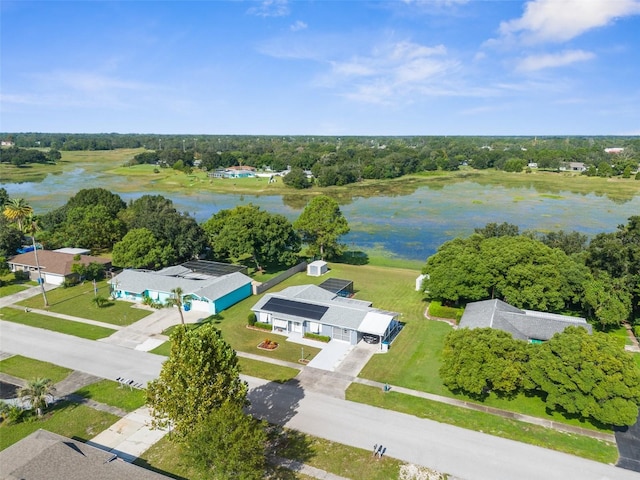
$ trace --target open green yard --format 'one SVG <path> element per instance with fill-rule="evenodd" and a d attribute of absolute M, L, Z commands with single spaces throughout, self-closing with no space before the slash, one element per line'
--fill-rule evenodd
<path fill-rule="evenodd" d="M 43 418 L 7 425 L 5 421 L 0 424 L 0 450 L 4 449 L 39 429 L 43 429 L 82 441 L 89 440 L 117 421 L 119 417 L 108 413 L 95 410 L 86 406 L 68 402 L 59 402 L 45 412 Z"/>
<path fill-rule="evenodd" d="M 8 284 L 6 285 L 0 286 L 0 298 L 18 293 L 25 290 L 31 286 L 23 284 Z"/>
<path fill-rule="evenodd" d="M 283 383 L 295 377 L 300 371 L 296 369 L 272 364 L 251 359 L 239 357 L 238 359 L 242 374 L 279 383 Z"/>
<path fill-rule="evenodd" d="M 75 286 L 66 288 L 59 287 L 46 293 L 49 305 L 47 310 L 58 313 L 85 318 L 121 326 L 129 325 L 151 314 L 149 310 L 132 307 L 132 303 L 121 301 L 111 301 L 107 306 L 100 308 L 93 303 L 94 293 L 92 282 L 86 282 Z M 42 296 L 35 296 L 18 304 L 22 306 L 31 308 L 44 309 Z M 104 280 L 97 283 L 98 295 L 108 298 L 110 294 L 110 287 Z"/>
<path fill-rule="evenodd" d="M 71 372 L 71 370 L 54 364 L 16 355 L 0 361 L 0 372 L 20 378 L 28 381 L 35 378 L 50 378 L 55 384 L 68 376 Z"/>
<path fill-rule="evenodd" d="M 146 404 L 146 393 L 144 390 L 132 389 L 110 380 L 102 380 L 84 387 L 74 393 L 80 395 L 85 398 L 109 405 L 117 407 L 129 412 L 138 409 Z"/>
<path fill-rule="evenodd" d="M 62 319 L 36 313 L 32 311 L 30 312 L 5 307 L 0 309 L 0 320 L 13 322 L 75 336 L 87 339 L 94 340 L 107 337 L 113 334 L 115 330 L 98 326 Z"/>
<path fill-rule="evenodd" d="M 352 384 L 347 391 L 347 399 L 434 420 L 440 422 L 451 424 L 465 428 L 548 448 L 605 463 L 616 463 L 618 452 L 615 444 L 597 440 L 589 437 L 558 432 L 551 429 L 507 419 L 482 412 L 473 411 L 421 398 L 390 391 L 385 393 L 381 389 L 359 384 Z"/>

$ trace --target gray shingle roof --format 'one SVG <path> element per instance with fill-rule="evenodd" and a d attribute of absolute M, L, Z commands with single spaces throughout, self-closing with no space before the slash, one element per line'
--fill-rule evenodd
<path fill-rule="evenodd" d="M 460 328 L 484 328 L 488 327 L 505 331 L 512 334 L 515 339 L 528 340 L 532 339 L 541 340 L 549 340 L 555 333 L 559 333 L 569 326 L 581 326 L 591 333 L 592 329 L 584 318 L 527 310 L 522 310 L 512 306 L 500 300 L 495 299 L 470 303 L 466 307 L 459 324 Z"/>
<path fill-rule="evenodd" d="M 163 271 L 124 270 L 108 282 L 115 285 L 118 289 L 134 293 L 141 294 L 147 290 L 163 292 L 168 294 L 175 288 L 181 288 L 184 295 L 192 295 L 212 301 L 216 300 L 244 285 L 251 283 L 251 279 L 242 273 L 238 272 L 219 277 L 207 277 L 199 279 L 188 278 L 163 274 Z M 164 273 L 173 271 L 165 269 Z"/>
<path fill-rule="evenodd" d="M 325 324 L 348 329 L 357 330 L 367 314 L 371 312 L 379 312 L 392 315 L 398 315 L 394 312 L 385 312 L 371 307 L 371 302 L 340 297 L 315 285 L 304 285 L 285 288 L 281 292 L 266 294 L 252 307 L 252 311 L 260 311 L 270 298 L 282 298 L 305 303 L 330 307 L 318 322 Z M 298 321 L 308 319 L 304 317 L 278 313 L 278 319 Z"/>
<path fill-rule="evenodd" d="M 165 476 L 129 463 L 117 458 L 111 453 L 72 439 L 44 430 L 38 430 L 23 439 L 0 452 L 0 478 L 8 480 L 28 479 L 33 480 L 57 479 L 74 480 L 120 480 L 125 479 L 148 480 L 161 480 L 169 478 Z"/>

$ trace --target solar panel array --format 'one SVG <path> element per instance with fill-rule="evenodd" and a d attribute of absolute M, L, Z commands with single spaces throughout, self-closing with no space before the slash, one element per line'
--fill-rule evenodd
<path fill-rule="evenodd" d="M 329 308 L 330 307 L 311 304 L 274 297 L 271 297 L 265 304 L 262 309 L 284 314 L 300 317 L 312 320 L 320 320 Z"/>
<path fill-rule="evenodd" d="M 222 276 L 237 272 L 246 273 L 246 267 L 241 265 L 235 265 L 217 262 L 198 260 L 194 260 L 183 263 L 182 266 L 196 272 L 216 277 Z"/>
<path fill-rule="evenodd" d="M 345 293 L 349 294 L 353 293 L 353 281 L 335 278 L 329 278 L 320 284 L 319 287 L 336 294 Z"/>

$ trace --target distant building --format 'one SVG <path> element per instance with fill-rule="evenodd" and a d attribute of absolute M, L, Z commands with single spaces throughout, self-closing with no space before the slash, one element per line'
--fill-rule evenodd
<path fill-rule="evenodd" d="M 587 168 L 583 162 L 562 162 L 559 167 L 560 172 L 561 171 L 582 172 L 583 172 L 587 170 Z"/>
<path fill-rule="evenodd" d="M 612 154 L 618 154 L 623 152 L 625 148 L 621 147 L 609 147 L 611 148 L 606 148 L 604 149 L 605 153 Z"/>

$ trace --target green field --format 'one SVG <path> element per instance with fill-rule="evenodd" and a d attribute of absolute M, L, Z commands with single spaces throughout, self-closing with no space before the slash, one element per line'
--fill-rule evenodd
<path fill-rule="evenodd" d="M 8 321 L 43 329 L 75 336 L 91 340 L 96 340 L 101 338 L 105 338 L 113 334 L 115 330 L 98 326 L 53 317 L 36 313 L 32 311 L 28 312 L 7 307 L 5 308 L 0 308 L 0 320 Z"/>
<path fill-rule="evenodd" d="M 120 326 L 129 325 L 151 314 L 149 310 L 133 307 L 131 303 L 123 301 L 110 301 L 107 306 L 100 308 L 93 303 L 94 293 L 92 282 L 86 282 L 75 286 L 66 288 L 59 287 L 46 293 L 49 305 L 47 310 L 52 312 L 75 316 Z M 22 306 L 37 309 L 44 309 L 42 296 L 36 296 L 17 304 Z M 98 295 L 105 297 L 110 297 L 110 287 L 104 280 L 97 283 Z"/>
<path fill-rule="evenodd" d="M 138 409 L 146 404 L 146 393 L 144 390 L 132 389 L 110 380 L 102 380 L 84 387 L 74 393 L 91 400 L 120 408 L 128 412 Z"/>
<path fill-rule="evenodd" d="M 58 366 L 50 363 L 16 355 L 0 361 L 0 372 L 20 378 L 28 381 L 35 378 L 47 378 L 56 383 L 64 379 L 71 373 L 70 369 Z"/>

